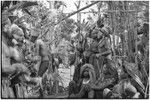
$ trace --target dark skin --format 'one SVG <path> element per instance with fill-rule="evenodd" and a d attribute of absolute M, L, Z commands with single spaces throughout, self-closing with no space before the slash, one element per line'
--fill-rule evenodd
<path fill-rule="evenodd" d="M 91 82 L 88 80 L 90 80 L 89 77 L 90 79 L 89 72 L 89 71 L 85 69 L 81 77 L 81 79 L 79 83 L 82 84 L 81 87 L 81 88 L 78 93 L 74 93 L 70 94 L 70 98 L 94 98 L 94 92 L 90 87 Z M 77 83 L 76 85 L 78 85 Z"/>
<path fill-rule="evenodd" d="M 104 52 L 97 54 L 96 55 L 97 57 L 109 54 L 111 53 L 111 49 L 110 51 L 109 47 L 110 49 L 109 45 L 110 47 L 109 40 L 107 33 L 102 33 L 103 32 L 100 30 L 104 27 L 102 27 L 98 30 L 101 32 L 101 35 L 100 33 L 98 34 L 97 34 L 100 40 L 98 44 L 99 48 L 103 48 L 101 47 L 105 46 L 105 48 L 109 48 Z"/>
<path fill-rule="evenodd" d="M 36 41 L 36 45 L 37 49 L 38 52 L 41 57 L 41 60 L 45 60 L 48 61 L 49 60 L 48 57 L 48 51 L 44 42 L 40 39 Z"/>
<path fill-rule="evenodd" d="M 34 44 L 35 43 L 36 50 L 36 54 L 40 56 L 41 57 L 41 61 L 45 60 L 48 61 L 49 60 L 48 55 L 48 50 L 45 44 L 42 40 L 43 39 L 38 39 L 37 40 L 38 36 L 32 36 L 31 40 Z"/>
<path fill-rule="evenodd" d="M 7 59 L 7 58 L 11 58 L 11 57 L 15 59 L 16 59 L 16 55 L 14 55 L 14 52 L 13 45 L 10 45 L 10 43 L 13 44 L 11 40 L 13 39 L 13 34 L 12 36 L 11 32 L 10 28 L 11 30 L 11 25 L 12 25 L 9 19 L 8 20 L 7 22 L 2 29 L 3 33 L 2 31 L 2 54 L 3 56 L 1 57 L 4 57 L 3 60 L 6 58 Z M 11 60 L 7 60 L 8 62 L 6 63 L 8 64 L 4 63 L 2 68 L 3 72 L 10 73 L 11 73 L 17 70 L 18 69 L 19 70 L 20 68 L 21 71 L 25 70 L 25 68 L 20 66 L 19 68 L 19 66 L 15 66 L 11 67 L 11 65 L 9 63 L 10 61 Z M 5 60 L 4 62 L 6 62 Z M 9 66 L 7 65 L 9 64 Z"/>
<path fill-rule="evenodd" d="M 2 63 L 3 61 L 2 66 L 2 72 L 3 74 L 7 74 L 7 76 L 3 76 L 3 77 L 7 77 L 10 76 L 12 78 L 12 75 L 14 75 L 14 77 L 12 80 L 11 78 L 11 83 L 14 95 L 16 96 L 14 97 L 17 97 L 16 93 L 16 87 L 15 89 L 14 85 L 19 83 L 21 82 L 24 83 L 25 80 L 24 75 L 28 75 L 28 69 L 21 63 L 19 62 L 22 61 L 21 56 L 19 53 L 20 53 L 16 48 L 17 44 L 16 46 L 12 41 L 12 39 L 14 39 L 19 43 L 18 47 L 20 47 L 20 41 L 22 41 L 23 37 L 22 33 L 20 33 L 21 31 L 19 32 L 18 31 L 19 30 L 20 30 L 18 26 L 13 24 L 8 20 L 8 23 L 5 25 L 4 26 L 2 30 L 3 30 L 2 35 L 3 39 L 2 37 Z M 12 63 L 12 60 L 9 59 L 14 59 L 15 61 L 15 63 Z M 11 31 L 13 30 L 17 31 L 17 32 L 15 32 Z M 24 80 L 20 80 L 23 78 L 24 78 Z M 18 33 L 17 35 L 16 33 L 18 32 Z M 9 93 L 8 96 L 10 95 Z"/>

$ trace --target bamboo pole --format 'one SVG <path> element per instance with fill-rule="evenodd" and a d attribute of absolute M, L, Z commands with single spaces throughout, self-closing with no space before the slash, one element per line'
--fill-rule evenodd
<path fill-rule="evenodd" d="M 114 50 L 113 53 L 114 51 L 114 56 L 116 56 L 115 49 L 115 34 L 114 33 L 119 34 L 117 33 L 116 32 L 116 21 L 115 16 L 116 18 L 116 14 L 115 12 L 113 16 L 113 12 L 112 15 L 112 19 L 113 17 L 112 22 L 113 20 L 112 24 L 114 27 L 113 28 L 113 44 L 114 48 L 113 46 Z M 112 9 L 116 10 L 115 1 L 114 4 L 112 8 Z"/>
<path fill-rule="evenodd" d="M 134 34 L 135 44 L 135 55 L 136 53 L 135 57 L 135 61 L 136 67 L 138 67 L 138 63 L 137 56 L 138 52 L 137 45 L 137 27 L 134 28 L 134 32 L 135 36 Z M 135 8 L 136 12 L 134 16 L 136 17 L 138 12 L 137 11 L 137 6 L 135 2 Z M 134 24 L 134 26 L 137 22 L 137 19 L 135 17 Z"/>
<path fill-rule="evenodd" d="M 77 14 L 77 22 L 80 23 L 81 23 L 81 13 L 79 11 Z M 75 4 L 77 8 L 77 12 L 78 11 L 80 7 L 81 1 L 80 2 L 79 0 L 77 5 Z M 80 26 L 78 27 L 79 29 L 79 35 L 80 33 Z"/>
<path fill-rule="evenodd" d="M 112 28 L 113 40 L 113 51 L 114 57 L 116 55 L 115 52 L 115 38 L 114 40 L 115 35 L 114 32 L 116 28 L 115 26 L 116 24 L 114 22 L 114 14 L 115 14 L 117 13 L 113 13 L 109 14 L 111 15 L 111 22 L 112 26 L 111 24 Z M 114 3 L 111 1 L 110 0 L 109 7 L 110 5 L 109 10 L 114 10 L 115 8 L 115 3 Z"/>
<path fill-rule="evenodd" d="M 113 13 L 121 11 L 124 12 L 132 12 L 130 13 L 135 12 L 137 11 L 133 10 L 123 10 L 125 11 L 121 10 L 109 10 L 105 12 L 109 13 Z M 92 11 L 94 12 L 88 11 L 89 12 L 85 11 L 86 12 L 79 12 L 84 14 L 89 13 L 99 13 L 96 11 Z M 63 13 L 66 14 L 71 14 L 69 13 Z M 142 11 L 146 11 L 144 10 L 139 10 Z M 142 17 L 138 17 L 136 18 L 140 18 Z"/>
<path fill-rule="evenodd" d="M 130 25 L 129 27 L 130 20 L 130 16 L 128 12 L 127 15 L 127 19 L 128 17 L 127 22 L 126 28 L 128 32 L 127 35 L 127 42 L 126 40 L 127 44 L 126 42 L 127 46 L 127 56 L 130 57 L 128 55 L 130 54 L 128 42 L 129 38 L 129 31 Z M 128 7 L 127 5 L 126 9 L 129 10 L 129 5 Z M 127 4 L 128 5 L 128 1 Z M 128 59 L 129 59 L 129 58 L 128 57 Z"/>
<path fill-rule="evenodd" d="M 109 11 L 105 11 L 109 13 L 114 12 L 129 12 L 133 13 L 134 12 L 138 12 L 135 10 L 107 10 Z M 144 10 L 137 10 L 140 11 L 146 11 Z"/>
<path fill-rule="evenodd" d="M 124 44 L 125 48 L 125 49 L 124 52 L 125 50 L 124 54 L 126 57 L 127 53 L 127 49 L 128 51 L 127 46 L 127 31 L 126 33 L 127 27 L 127 22 L 126 24 L 127 20 L 127 17 L 126 17 L 129 12 L 124 12 L 123 13 L 123 19 L 125 19 L 123 22 L 124 26 L 123 24 L 124 28 L 124 38 L 125 36 L 124 40 L 125 44 L 124 42 L 125 46 Z M 126 1 L 121 2 L 123 3 L 123 10 L 125 10 L 123 11 L 128 10 L 127 7 Z"/>

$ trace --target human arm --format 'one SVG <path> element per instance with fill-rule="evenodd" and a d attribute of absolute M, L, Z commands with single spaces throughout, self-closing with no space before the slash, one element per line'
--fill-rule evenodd
<path fill-rule="evenodd" d="M 106 41 L 104 36 L 101 40 L 100 42 L 99 40 L 98 47 L 100 47 L 101 48 L 104 44 L 105 46 Z"/>
<path fill-rule="evenodd" d="M 111 53 L 111 50 L 109 50 L 105 51 L 106 52 L 96 54 L 97 57 L 109 54 Z"/>
<path fill-rule="evenodd" d="M 100 48 L 100 52 L 103 52 L 96 55 L 98 58 L 99 56 L 107 55 L 111 53 L 111 49 L 110 48 L 111 48 L 110 42 L 108 38 L 104 38 L 104 40 L 102 40 L 103 41 L 102 44 L 99 45 L 99 48 Z M 103 49 L 105 49 L 103 50 Z M 102 49 L 102 50 L 101 49 Z M 104 51 L 105 50 L 105 51 Z"/>

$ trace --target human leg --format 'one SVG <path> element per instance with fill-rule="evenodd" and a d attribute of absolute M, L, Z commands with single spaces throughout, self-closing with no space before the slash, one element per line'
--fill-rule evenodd
<path fill-rule="evenodd" d="M 48 68 L 49 64 L 49 61 L 42 61 L 39 68 L 38 72 L 38 76 L 41 77 L 42 77 L 44 73 L 45 73 Z"/>

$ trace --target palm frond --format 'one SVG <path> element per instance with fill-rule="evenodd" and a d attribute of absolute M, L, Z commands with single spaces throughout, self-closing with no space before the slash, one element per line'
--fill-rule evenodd
<path fill-rule="evenodd" d="M 55 73 L 53 74 L 53 78 L 54 80 L 52 81 L 59 81 L 64 87 L 63 83 L 63 80 L 59 73 Z"/>
<path fill-rule="evenodd" d="M 23 11 L 24 11 L 31 16 L 33 15 L 26 9 L 23 9 Z"/>

